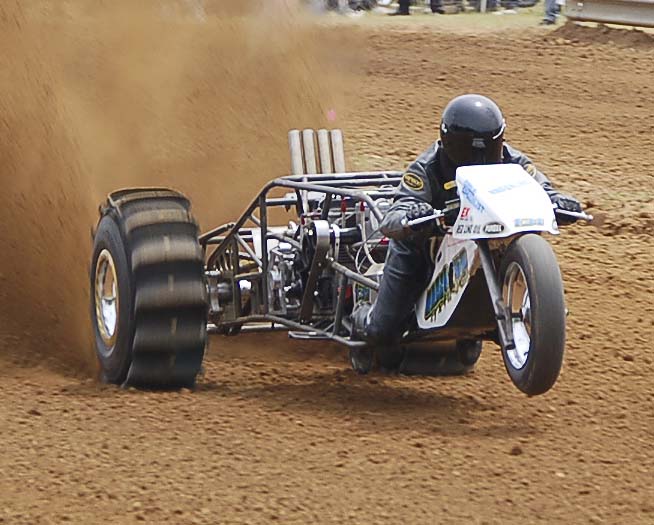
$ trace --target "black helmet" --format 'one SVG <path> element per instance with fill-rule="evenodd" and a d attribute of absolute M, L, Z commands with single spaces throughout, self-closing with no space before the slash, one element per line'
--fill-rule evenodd
<path fill-rule="evenodd" d="M 448 158 L 457 166 L 501 163 L 502 157 L 503 136 L 505 128 L 505 120 L 497 104 L 487 97 L 475 94 L 467 94 L 455 98 L 450 101 L 443 112 L 440 129 L 440 136 L 444 150 Z"/>

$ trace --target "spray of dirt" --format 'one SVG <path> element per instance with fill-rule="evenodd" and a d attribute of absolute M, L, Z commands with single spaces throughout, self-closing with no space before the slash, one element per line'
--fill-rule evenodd
<path fill-rule="evenodd" d="M 92 370 L 95 362 L 91 348 L 88 315 L 88 266 L 91 227 L 97 218 L 97 205 L 108 191 L 125 185 L 171 185 L 191 196 L 197 216 L 205 227 L 237 215 L 265 181 L 288 171 L 286 133 L 289 128 L 326 125 L 326 110 L 339 104 L 331 95 L 337 82 L 325 64 L 325 39 L 294 14 L 295 6 L 287 0 L 231 2 L 191 0 L 121 0 L 84 2 L 7 0 L 0 6 L 0 299 L 0 353 L 56 357 L 70 369 Z"/>

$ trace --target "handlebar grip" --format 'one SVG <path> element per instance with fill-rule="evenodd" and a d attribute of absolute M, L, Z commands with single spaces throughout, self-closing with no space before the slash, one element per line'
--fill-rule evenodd
<path fill-rule="evenodd" d="M 401 225 L 406 228 L 411 228 L 437 219 L 443 216 L 443 213 L 440 211 L 436 211 L 435 213 L 430 215 L 411 220 L 403 219 Z"/>

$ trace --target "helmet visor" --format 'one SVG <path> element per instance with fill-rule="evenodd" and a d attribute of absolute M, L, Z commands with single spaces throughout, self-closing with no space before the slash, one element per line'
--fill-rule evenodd
<path fill-rule="evenodd" d="M 496 164 L 501 163 L 502 157 L 503 137 L 501 133 L 498 136 L 486 138 L 480 137 L 474 137 L 472 133 L 455 132 L 457 133 L 449 133 L 443 137 L 443 144 L 445 152 L 452 162 L 457 166 L 461 166 L 491 164 Z"/>

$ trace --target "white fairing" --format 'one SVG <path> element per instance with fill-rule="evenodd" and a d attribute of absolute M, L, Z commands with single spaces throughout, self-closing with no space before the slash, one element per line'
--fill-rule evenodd
<path fill-rule="evenodd" d="M 440 328 L 446 324 L 456 309 L 471 278 L 479 266 L 476 240 L 508 237 L 520 233 L 535 231 L 546 231 L 557 235 L 558 230 L 551 202 L 546 192 L 521 166 L 513 164 L 458 167 L 456 177 L 458 191 L 461 202 L 459 215 L 450 234 L 445 236 L 436 255 L 434 272 L 428 286 L 419 299 L 416 308 L 418 326 L 422 329 Z"/>
<path fill-rule="evenodd" d="M 455 310 L 471 277 L 479 266 L 476 242 L 468 240 L 454 239 L 451 235 L 447 235 L 441 243 L 435 259 L 435 269 L 429 285 L 420 297 L 416 306 L 416 311 L 418 326 L 422 329 L 438 328 L 445 325 Z"/>
<path fill-rule="evenodd" d="M 476 239 L 508 237 L 517 233 L 533 231 L 545 231 L 558 235 L 558 229 L 550 199 L 544 189 L 518 164 L 498 164 L 496 165 L 470 166 L 458 168 L 456 174 L 457 187 L 461 202 L 459 215 L 452 231 L 453 237 L 459 239 Z"/>

